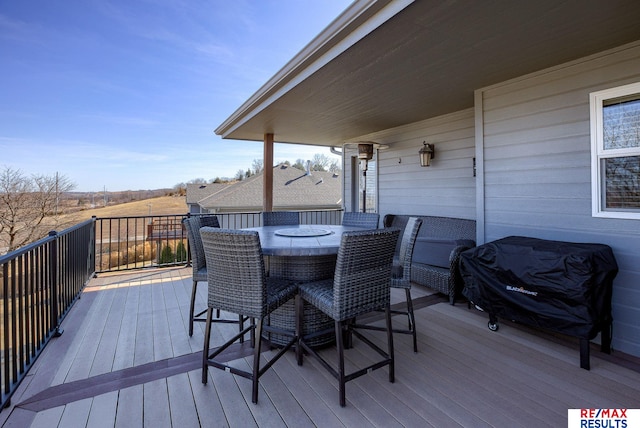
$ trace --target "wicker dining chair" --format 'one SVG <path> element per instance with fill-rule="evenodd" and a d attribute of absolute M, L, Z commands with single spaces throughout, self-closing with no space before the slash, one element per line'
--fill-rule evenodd
<path fill-rule="evenodd" d="M 265 318 L 273 311 L 292 298 L 297 298 L 297 284 L 287 280 L 267 277 L 258 232 L 254 231 L 222 229 L 203 227 L 201 233 L 207 263 L 208 293 L 207 325 L 204 339 L 203 354 L 202 383 L 207 383 L 209 365 L 252 380 L 252 403 L 258 403 L 258 379 L 288 350 L 298 341 L 298 322 L 294 332 L 275 329 L 264 325 Z M 211 322 L 214 308 L 251 318 L 252 323 L 222 345 L 210 353 Z M 238 340 L 242 340 L 247 333 L 251 333 L 251 343 L 254 348 L 253 367 L 251 372 L 243 370 L 215 359 L 218 355 Z M 263 330 L 291 337 L 281 350 L 261 367 L 260 362 Z"/>
<path fill-rule="evenodd" d="M 197 284 L 201 281 L 207 281 L 207 273 L 206 262 L 202 242 L 200 235 L 200 228 L 203 226 L 220 227 L 217 216 L 190 216 L 183 219 L 183 223 L 187 231 L 190 253 L 191 251 L 192 277 L 193 281 L 190 304 L 189 332 L 189 336 L 193 335 L 193 322 L 203 322 L 207 319 L 203 316 L 206 312 L 206 308 L 195 315 L 195 303 L 197 291 Z M 216 315 L 220 317 L 219 310 Z"/>
<path fill-rule="evenodd" d="M 344 212 L 342 220 L 342 225 L 345 226 L 359 227 L 369 229 L 377 229 L 379 221 L 379 214 L 377 213 L 346 212 Z"/>
<path fill-rule="evenodd" d="M 398 256 L 394 257 L 391 280 L 391 288 L 402 288 L 405 290 L 406 302 L 406 310 L 391 310 L 391 314 L 398 314 L 407 315 L 408 319 L 408 329 L 394 329 L 393 333 L 410 334 L 413 336 L 413 346 L 414 352 L 418 352 L 417 343 L 417 335 L 415 318 L 411 293 L 411 270 L 414 246 L 420 228 L 422 224 L 422 220 L 416 217 L 409 217 L 401 238 Z M 371 325 L 361 326 L 362 328 L 374 330 L 382 330 L 381 327 Z"/>
<path fill-rule="evenodd" d="M 338 381 L 340 405 L 344 407 L 346 403 L 345 383 L 383 366 L 389 366 L 389 381 L 394 383 L 394 361 L 393 340 L 390 307 L 390 282 L 393 259 L 400 229 L 382 229 L 344 232 L 342 236 L 333 279 L 299 284 L 298 315 L 301 329 L 303 300 L 316 307 L 334 320 L 334 325 L 338 358 L 338 368 L 328 362 L 306 343 L 306 337 L 301 337 L 296 352 L 297 361 L 300 366 L 303 362 L 302 349 L 318 360 Z M 345 374 L 344 348 L 345 338 L 352 334 L 381 355 L 383 359 L 364 368 Z M 387 335 L 387 351 L 383 350 L 358 331 L 357 325 L 352 322 L 357 316 L 378 309 L 384 309 Z"/>
<path fill-rule="evenodd" d="M 398 258 L 394 259 L 394 263 L 392 271 L 391 288 L 401 288 L 405 289 L 407 310 L 403 311 L 395 310 L 391 312 L 394 314 L 404 314 L 408 316 L 408 329 L 397 329 L 392 331 L 397 333 L 408 334 L 412 334 L 414 352 L 418 352 L 416 325 L 411 294 L 411 270 L 414 247 L 419 230 L 422 224 L 422 220 L 416 217 L 410 217 L 405 227 L 400 246 Z"/>
<path fill-rule="evenodd" d="M 296 211 L 275 211 L 271 212 L 265 211 L 262 215 L 263 226 L 270 226 L 293 225 L 299 225 L 299 213 Z"/>

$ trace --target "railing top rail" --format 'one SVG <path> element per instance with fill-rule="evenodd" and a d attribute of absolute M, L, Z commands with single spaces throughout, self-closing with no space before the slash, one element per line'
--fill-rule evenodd
<path fill-rule="evenodd" d="M 180 217 L 186 217 L 193 214 L 183 213 L 185 214 L 168 214 L 150 215 L 128 216 L 118 216 L 98 217 L 95 219 L 100 220 L 114 220 L 137 219 L 159 218 Z"/>
<path fill-rule="evenodd" d="M 4 255 L 0 255 L 0 265 L 10 261 L 27 253 L 56 239 L 55 236 L 50 235 L 48 236 L 19 248 Z M 74 225 L 68 228 L 56 233 L 58 237 L 68 234 L 89 224 L 94 222 L 96 218 L 93 218 Z"/>

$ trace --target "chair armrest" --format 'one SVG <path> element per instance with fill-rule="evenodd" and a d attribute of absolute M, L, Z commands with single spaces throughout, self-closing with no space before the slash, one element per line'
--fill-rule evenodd
<path fill-rule="evenodd" d="M 393 225 L 393 221 L 395 217 L 395 215 L 393 214 L 386 214 L 383 219 L 383 227 L 387 228 L 392 226 Z"/>
<path fill-rule="evenodd" d="M 457 266 L 459 259 L 461 253 L 466 250 L 475 247 L 475 242 L 471 240 L 456 240 L 456 246 L 452 250 L 450 254 L 449 260 L 450 264 L 450 269 L 453 270 Z"/>

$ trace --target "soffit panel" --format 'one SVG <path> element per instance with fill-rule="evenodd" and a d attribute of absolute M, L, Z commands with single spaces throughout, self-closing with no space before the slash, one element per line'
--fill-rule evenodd
<path fill-rule="evenodd" d="M 334 145 L 359 136 L 472 107 L 475 89 L 490 85 L 602 51 L 640 38 L 640 2 L 634 1 L 486 1 L 439 1 L 421 0 L 412 4 L 264 109 L 224 138 L 262 141 L 264 133 L 274 133 L 276 142 Z"/>

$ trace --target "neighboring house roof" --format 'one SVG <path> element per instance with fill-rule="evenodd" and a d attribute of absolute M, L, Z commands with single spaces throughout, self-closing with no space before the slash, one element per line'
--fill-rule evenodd
<path fill-rule="evenodd" d="M 187 205 L 197 204 L 200 200 L 218 192 L 222 190 L 231 185 L 232 184 L 226 183 L 210 183 L 208 184 L 187 184 L 186 201 Z"/>
<path fill-rule="evenodd" d="M 284 165 L 274 166 L 273 177 L 273 204 L 274 210 L 312 210 L 341 208 L 342 201 L 340 176 L 329 172 L 310 171 L 310 174 L 302 170 Z M 262 211 L 263 201 L 263 172 L 232 185 L 199 201 L 202 207 L 212 212 L 241 212 Z"/>
<path fill-rule="evenodd" d="M 638 40 L 640 1 L 634 0 L 580 1 L 539 0 L 527 1 L 464 1 L 442 2 L 399 0 L 356 0 L 338 17 L 216 129 L 215 133 L 229 139 L 263 141 L 264 133 L 273 133 L 277 142 L 332 146 L 376 132 L 465 109 L 474 106 L 474 90 L 577 59 Z"/>

